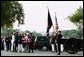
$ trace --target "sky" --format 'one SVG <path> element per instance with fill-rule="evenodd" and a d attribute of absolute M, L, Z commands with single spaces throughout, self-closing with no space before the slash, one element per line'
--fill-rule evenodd
<path fill-rule="evenodd" d="M 56 13 L 57 18 L 59 29 L 60 30 L 64 30 L 77 29 L 77 28 L 74 24 L 69 21 L 70 20 L 66 18 L 71 15 L 73 14 L 71 13 L 74 13 L 77 9 L 78 8 L 80 7 L 78 6 L 82 6 L 83 8 L 83 1 L 19 1 L 19 3 L 21 3 L 23 7 L 24 11 L 25 16 L 24 14 L 25 19 L 24 20 L 25 24 L 24 25 L 20 25 L 19 28 L 16 21 L 14 24 L 14 29 L 20 29 L 22 31 L 29 30 L 31 32 L 35 31 L 38 32 L 44 32 L 45 34 L 47 27 L 48 13 L 48 8 L 51 16 L 51 18 L 55 29 L 55 11 Z M 53 27 L 51 27 L 50 32 L 51 32 L 55 31 L 53 29 Z"/>

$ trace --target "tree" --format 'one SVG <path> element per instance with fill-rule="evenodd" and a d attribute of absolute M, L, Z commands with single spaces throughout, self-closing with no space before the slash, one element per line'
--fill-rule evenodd
<path fill-rule="evenodd" d="M 69 37 L 68 32 L 69 34 L 69 30 L 66 30 L 62 31 L 63 35 L 65 38 Z"/>
<path fill-rule="evenodd" d="M 79 36 L 79 38 L 82 38 L 83 36 L 83 28 L 78 28 L 77 33 Z"/>
<path fill-rule="evenodd" d="M 80 6 L 75 12 L 75 13 L 70 16 L 68 16 L 69 20 L 73 23 L 78 27 L 78 31 L 77 29 L 74 33 L 76 33 L 71 35 L 74 35 L 79 38 L 82 38 L 83 34 L 83 8 Z"/>
<path fill-rule="evenodd" d="M 1 30 L 1 34 L 2 36 L 6 36 L 8 31 L 9 30 Z"/>
<path fill-rule="evenodd" d="M 71 16 L 68 16 L 69 20 L 73 23 L 76 24 L 77 27 L 80 28 L 78 27 L 83 27 L 83 8 L 81 6 L 76 10 L 75 14 L 74 12 Z"/>
<path fill-rule="evenodd" d="M 75 29 L 70 30 L 66 30 L 62 31 L 63 33 L 63 35 L 65 38 L 70 37 L 68 38 L 73 37 L 79 39 L 81 39 L 83 36 L 83 29 L 81 27 L 80 29 L 74 30 Z"/>
<path fill-rule="evenodd" d="M 38 36 L 42 36 L 42 34 L 38 33 L 35 31 L 34 31 L 31 33 L 37 37 Z"/>
<path fill-rule="evenodd" d="M 25 33 L 30 33 L 30 31 L 26 30 L 25 29 Z"/>
<path fill-rule="evenodd" d="M 18 25 L 23 24 L 24 24 L 24 12 L 21 4 L 16 1 L 1 1 L 1 28 L 9 28 L 13 27 L 13 23 L 17 20 L 18 21 Z"/>

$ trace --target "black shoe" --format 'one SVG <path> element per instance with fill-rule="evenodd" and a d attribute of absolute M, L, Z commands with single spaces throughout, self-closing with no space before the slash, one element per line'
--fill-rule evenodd
<path fill-rule="evenodd" d="M 23 53 L 25 52 L 24 50 Z"/>
<path fill-rule="evenodd" d="M 8 51 L 7 49 L 6 51 Z"/>
<path fill-rule="evenodd" d="M 56 54 L 59 55 L 61 54 Z"/>
<path fill-rule="evenodd" d="M 54 51 L 57 52 L 57 50 Z"/>
<path fill-rule="evenodd" d="M 15 52 L 17 52 L 16 49 Z"/>
<path fill-rule="evenodd" d="M 27 52 L 30 53 L 30 51 Z"/>

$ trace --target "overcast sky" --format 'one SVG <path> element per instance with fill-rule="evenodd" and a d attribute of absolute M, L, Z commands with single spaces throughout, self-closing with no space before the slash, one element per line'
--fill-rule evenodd
<path fill-rule="evenodd" d="M 59 30 L 63 30 L 76 29 L 76 26 L 67 19 L 67 16 L 69 16 L 77 10 L 77 7 L 78 9 L 80 5 L 81 6 L 83 7 L 83 1 L 21 1 L 18 3 L 21 3 L 23 7 L 25 15 L 25 24 L 24 25 L 20 25 L 18 28 L 17 23 L 17 21 L 14 25 L 14 29 L 19 29 L 23 31 L 26 30 L 28 30 L 32 32 L 32 31 L 41 32 L 46 32 L 47 24 L 48 15 L 48 11 L 47 6 L 49 9 L 50 13 L 52 20 L 52 21 L 55 27 L 55 11 L 56 13 L 56 14 L 58 22 Z M 52 32 L 53 31 L 53 27 L 49 30 Z"/>

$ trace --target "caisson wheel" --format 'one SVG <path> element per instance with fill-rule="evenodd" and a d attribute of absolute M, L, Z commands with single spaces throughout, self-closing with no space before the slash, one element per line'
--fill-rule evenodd
<path fill-rule="evenodd" d="M 78 51 L 78 43 L 76 39 L 74 38 L 69 38 L 71 39 L 67 39 L 64 45 L 64 50 L 69 53 L 72 54 L 76 54 Z"/>
<path fill-rule="evenodd" d="M 42 49 L 43 51 L 47 51 L 47 47 L 45 46 L 43 46 Z"/>

